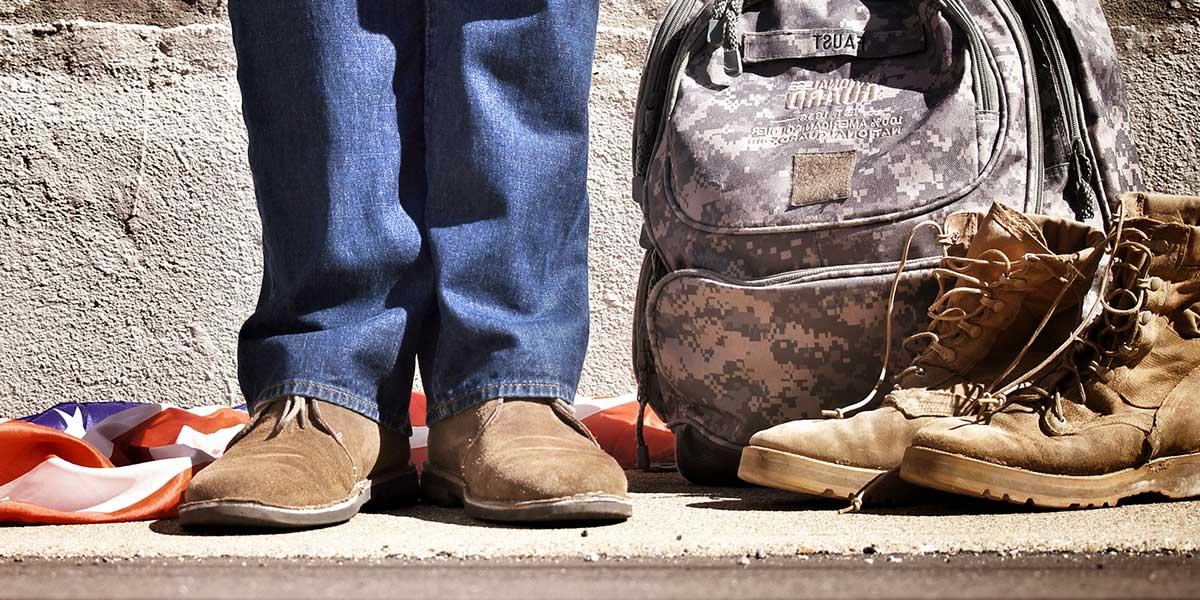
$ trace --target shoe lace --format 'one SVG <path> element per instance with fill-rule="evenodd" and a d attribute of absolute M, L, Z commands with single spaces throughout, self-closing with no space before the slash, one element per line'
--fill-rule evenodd
<path fill-rule="evenodd" d="M 1063 409 L 1063 391 L 1070 381 L 1075 384 L 1079 399 L 1085 397 L 1083 386 L 1089 376 L 1101 377 L 1124 355 L 1131 353 L 1144 325 L 1138 315 L 1146 306 L 1147 294 L 1155 285 L 1147 275 L 1152 251 L 1147 245 L 1148 237 L 1142 230 L 1124 228 L 1125 214 L 1121 213 L 1115 231 L 1103 243 L 1112 247 L 1111 258 L 1101 275 L 1097 300 L 1065 341 L 1040 363 L 981 402 L 984 408 L 978 416 L 984 420 L 1014 404 L 1030 405 L 1040 411 L 1042 421 L 1050 431 L 1065 431 L 1067 422 Z M 1034 378 L 1048 383 L 1042 386 L 1032 383 Z M 1080 363 L 1085 356 L 1086 360 L 1081 370 Z"/>
<path fill-rule="evenodd" d="M 912 242 L 922 228 L 935 229 L 943 260 L 933 272 L 938 286 L 938 291 L 927 312 L 930 322 L 926 330 L 907 337 L 900 344 L 908 351 L 917 340 L 929 340 L 927 345 L 895 379 L 901 380 L 910 374 L 922 375 L 935 354 L 945 362 L 953 362 L 957 359 L 956 342 L 964 335 L 975 339 L 983 328 L 977 323 L 990 313 L 1006 310 L 1005 302 L 998 294 L 1011 286 L 1021 289 L 1028 285 L 1028 279 L 1022 276 L 1026 267 L 1017 267 L 1000 249 L 987 249 L 975 258 L 950 256 L 947 250 L 954 240 L 937 222 L 930 220 L 917 224 L 907 237 L 890 290 L 886 311 L 883 361 L 878 378 L 871 391 L 859 401 L 841 408 L 821 411 L 824 418 L 840 419 L 869 405 L 886 385 L 892 345 L 895 302 L 899 284 L 908 262 Z M 993 391 L 1021 362 L 1052 317 L 1057 307 L 1077 278 L 1084 276 L 1077 268 L 1073 268 L 1067 277 L 1059 277 L 1061 289 L 1024 346 L 981 395 L 968 398 L 959 409 L 964 414 L 976 413 L 982 410 L 979 400 L 991 398 Z M 949 302 L 960 296 L 976 296 L 978 305 L 969 312 Z M 999 274 L 986 280 L 970 271 L 991 273 L 999 267 Z M 1036 255 L 1028 255 L 1022 265 L 1035 265 L 1039 263 Z"/>
<path fill-rule="evenodd" d="M 246 426 L 230 441 L 230 447 L 263 422 L 270 413 L 269 408 L 274 405 L 280 403 L 284 405 L 277 419 L 271 426 L 271 430 L 267 437 L 268 440 L 277 436 L 293 421 L 301 430 L 311 426 L 316 430 L 330 436 L 343 451 L 352 467 L 352 477 L 360 477 L 362 469 L 354 454 L 344 442 L 344 436 L 329 425 L 322 415 L 319 402 L 314 399 L 301 396 L 280 396 L 259 403 Z"/>
<path fill-rule="evenodd" d="M 311 425 L 315 429 L 333 437 L 339 445 L 349 453 L 343 442 L 342 435 L 334 430 L 322 416 L 319 406 L 319 402 L 313 399 L 300 396 L 280 396 L 258 403 L 248 423 L 230 442 L 231 446 L 265 421 L 268 415 L 271 414 L 270 407 L 280 403 L 285 404 L 272 426 L 267 439 L 273 438 L 280 434 L 288 424 L 295 422 L 299 428 L 304 429 Z"/>

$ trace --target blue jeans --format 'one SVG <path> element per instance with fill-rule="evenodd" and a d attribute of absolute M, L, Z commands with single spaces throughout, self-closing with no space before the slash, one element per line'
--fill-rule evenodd
<path fill-rule="evenodd" d="M 405 430 L 415 362 L 419 360 L 431 423 L 496 397 L 574 398 L 587 342 L 587 109 L 598 0 L 231 0 L 229 4 L 249 146 L 249 158 L 263 228 L 264 276 L 256 310 L 241 329 L 238 354 L 241 389 L 250 404 L 283 395 L 302 395 L 342 405 L 396 429 Z"/>

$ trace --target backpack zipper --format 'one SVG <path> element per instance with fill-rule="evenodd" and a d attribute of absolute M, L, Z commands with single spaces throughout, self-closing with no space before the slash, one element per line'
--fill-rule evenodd
<path fill-rule="evenodd" d="M 649 152 L 653 146 L 655 139 L 651 134 L 652 125 L 646 122 L 649 112 L 657 110 L 663 99 L 655 96 L 663 86 L 661 81 L 664 68 L 664 53 L 671 40 L 687 25 L 689 17 L 701 0 L 673 0 L 666 10 L 653 34 L 636 103 L 633 151 L 634 176 L 644 176 L 649 163 Z"/>
<path fill-rule="evenodd" d="M 674 57 L 670 62 L 670 67 L 663 82 L 664 92 L 661 99 L 660 116 L 656 121 L 654 128 L 654 136 L 647 138 L 649 144 L 647 150 L 655 148 L 665 132 L 669 116 L 673 108 L 672 103 L 674 94 L 678 88 L 684 66 L 692 54 L 689 44 L 694 44 L 695 40 L 691 39 L 692 33 L 690 29 L 695 20 L 683 18 L 683 24 L 678 28 L 683 34 L 680 40 L 680 50 L 674 53 Z M 645 189 L 647 184 L 646 175 L 650 157 L 647 152 L 642 160 L 640 171 L 635 169 L 633 176 L 633 187 L 641 205 L 645 195 Z M 683 3 L 689 0 L 676 0 Z M 702 10 L 699 15 L 704 15 Z"/>
<path fill-rule="evenodd" d="M 1096 159 L 1085 128 L 1079 96 L 1073 84 L 1073 78 L 1053 19 L 1046 5 L 1040 0 L 1028 0 L 1038 33 L 1044 37 L 1057 102 L 1066 124 L 1072 158 L 1072 177 L 1083 202 L 1074 208 L 1079 219 L 1086 220 L 1092 216 L 1092 204 L 1100 210 L 1107 224 L 1109 218 L 1104 191 L 1096 179 L 1094 167 Z"/>
<path fill-rule="evenodd" d="M 900 265 L 900 260 L 868 264 L 840 265 L 802 269 L 762 278 L 746 280 L 729 277 L 707 269 L 696 268 L 673 271 L 660 279 L 694 275 L 698 275 L 708 279 L 729 285 L 750 288 L 766 288 L 781 285 L 790 285 L 814 283 L 838 279 L 848 274 L 852 277 L 863 277 L 895 274 Z M 937 256 L 909 259 L 905 273 L 937 267 L 944 257 Z"/>
<path fill-rule="evenodd" d="M 1025 76 L 1033 84 L 1027 87 L 1027 136 L 1029 140 L 1030 188 L 1033 195 L 1033 210 L 1029 212 L 1028 199 L 1025 212 L 1043 213 L 1044 146 L 1040 96 L 1037 76 L 1033 63 L 1035 56 L 1021 17 L 1011 0 L 996 0 L 999 6 L 1006 10 L 1011 21 L 1009 26 L 1024 58 L 1022 64 Z"/>
<path fill-rule="evenodd" d="M 973 83 L 980 106 L 982 111 L 995 111 L 998 107 L 998 83 L 991 69 L 990 58 L 990 50 L 984 39 L 983 32 L 961 0 L 942 0 L 942 4 L 947 8 L 947 13 L 961 30 L 965 32 L 969 42 L 972 65 Z"/>

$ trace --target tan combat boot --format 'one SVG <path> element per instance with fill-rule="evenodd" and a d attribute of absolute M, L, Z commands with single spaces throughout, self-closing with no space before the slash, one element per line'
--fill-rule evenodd
<path fill-rule="evenodd" d="M 738 476 L 749 482 L 801 493 L 850 499 L 875 478 L 898 467 L 916 431 L 937 419 L 976 412 L 976 401 L 998 386 L 1009 373 L 1035 365 L 1064 341 L 1079 318 L 1081 302 L 1090 284 L 1104 236 L 1090 226 L 1054 218 L 1023 214 L 997 203 L 986 213 L 957 213 L 948 217 L 940 239 L 946 255 L 936 272 L 940 292 L 929 308 L 930 328 L 904 341 L 927 339 L 931 343 L 894 379 L 895 389 L 885 397 L 880 407 L 845 418 L 802 420 L 782 424 L 754 435 L 742 456 Z"/>
<path fill-rule="evenodd" d="M 415 470 L 409 463 L 409 440 L 403 434 L 384 428 L 364 416 L 336 405 L 307 398 L 291 396 L 277 398 L 259 405 L 249 424 L 234 438 L 224 455 L 196 475 L 189 485 L 179 509 L 181 523 L 188 527 L 258 527 L 289 528 L 327 525 L 347 521 L 368 501 L 377 506 L 390 506 L 414 501 L 420 493 Z"/>
<path fill-rule="evenodd" d="M 1153 491 L 1175 499 L 1200 495 L 1200 226 L 1200 198 L 1139 194 L 1121 197 L 1126 220 L 1115 235 L 1116 245 L 1098 318 L 1082 332 L 1073 348 L 1031 386 L 1008 395 L 1008 404 L 981 422 L 940 422 L 920 431 L 905 456 L 900 475 L 912 483 L 956 493 L 1057 508 L 1114 505 L 1122 498 Z"/>
<path fill-rule="evenodd" d="M 540 399 L 498 399 L 489 401 L 430 425 L 428 444 L 429 459 L 422 471 L 422 490 L 425 497 L 435 503 L 448 506 L 463 505 L 468 515 L 476 518 L 501 521 L 625 520 L 632 514 L 625 475 L 617 462 L 600 448 L 588 430 L 574 418 L 571 407 L 562 402 Z"/>

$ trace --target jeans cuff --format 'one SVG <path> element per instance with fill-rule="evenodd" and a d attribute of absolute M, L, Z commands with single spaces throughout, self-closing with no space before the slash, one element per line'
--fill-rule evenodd
<path fill-rule="evenodd" d="M 412 432 L 411 423 L 407 412 L 398 414 L 393 411 L 381 412 L 378 405 L 374 402 L 340 388 L 309 380 L 291 379 L 274 384 L 260 391 L 252 402 L 248 403 L 247 409 L 252 412 L 255 404 L 281 396 L 301 396 L 327 402 L 355 412 L 388 428 L 410 436 Z M 407 402 L 404 406 L 407 410 Z"/>
<path fill-rule="evenodd" d="M 511 382 L 491 384 L 453 395 L 428 395 L 426 421 L 430 424 L 491 400 L 504 397 L 537 398 L 550 398 L 559 399 L 569 404 L 573 404 L 575 393 L 574 387 L 557 383 L 535 382 Z"/>

